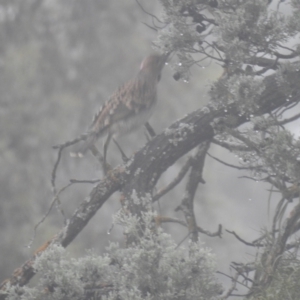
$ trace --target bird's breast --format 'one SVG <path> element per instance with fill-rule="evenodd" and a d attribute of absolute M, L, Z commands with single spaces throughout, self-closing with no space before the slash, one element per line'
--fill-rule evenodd
<path fill-rule="evenodd" d="M 151 105 L 147 107 L 146 107 L 140 111 L 134 113 L 134 114 L 127 118 L 121 120 L 117 122 L 111 126 L 110 131 L 112 133 L 116 136 L 120 136 L 124 134 L 127 134 L 138 129 L 138 128 L 142 126 L 148 121 L 151 116 L 153 112 L 155 107 L 156 101 L 153 101 Z"/>

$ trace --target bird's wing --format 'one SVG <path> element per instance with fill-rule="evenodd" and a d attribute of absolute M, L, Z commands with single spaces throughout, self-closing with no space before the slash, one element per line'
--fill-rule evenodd
<path fill-rule="evenodd" d="M 90 127 L 90 131 L 97 133 L 98 137 L 106 133 L 112 125 L 117 123 L 120 121 L 124 121 L 133 117 L 149 107 L 152 104 L 148 101 L 145 101 L 145 97 L 148 97 L 148 93 L 145 90 L 143 84 L 134 80 L 120 87 L 100 109 L 98 113 L 96 114 Z"/>

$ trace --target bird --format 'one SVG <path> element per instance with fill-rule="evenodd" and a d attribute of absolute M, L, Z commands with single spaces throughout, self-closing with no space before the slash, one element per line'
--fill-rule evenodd
<path fill-rule="evenodd" d="M 157 85 L 161 78 L 162 70 L 168 58 L 169 53 L 166 54 L 151 54 L 142 61 L 139 72 L 135 78 L 127 82 L 118 88 L 107 101 L 103 104 L 95 115 L 89 128 L 81 137 L 82 140 L 76 152 L 71 153 L 71 156 L 81 157 L 96 143 L 98 139 L 107 136 L 107 139 L 104 146 L 104 150 L 103 157 L 105 162 L 108 145 L 112 137 L 122 136 L 137 129 L 146 123 L 150 117 L 157 101 Z"/>

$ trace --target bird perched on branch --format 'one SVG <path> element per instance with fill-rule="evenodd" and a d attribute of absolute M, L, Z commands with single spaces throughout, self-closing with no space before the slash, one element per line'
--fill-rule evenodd
<path fill-rule="evenodd" d="M 126 83 L 120 87 L 100 109 L 98 113 L 95 115 L 91 125 L 86 133 L 82 135 L 82 141 L 76 153 L 71 153 L 72 156 L 77 156 L 82 157 L 91 146 L 95 144 L 98 139 L 107 135 L 107 139 L 104 148 L 104 160 L 105 162 L 108 144 L 113 136 L 122 135 L 130 132 L 146 123 L 150 117 L 157 100 L 157 85 L 160 79 L 162 70 L 165 64 L 169 54 L 157 55 L 159 54 L 152 54 L 143 60 L 136 78 Z"/>

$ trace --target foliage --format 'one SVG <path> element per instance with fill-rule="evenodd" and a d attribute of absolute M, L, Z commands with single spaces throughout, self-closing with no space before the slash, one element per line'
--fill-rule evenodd
<path fill-rule="evenodd" d="M 123 249 L 119 244 L 113 243 L 108 247 L 107 253 L 101 256 L 91 252 L 84 257 L 77 259 L 70 259 L 66 251 L 60 246 L 54 245 L 35 261 L 35 269 L 39 274 L 43 274 L 35 288 L 25 287 L 12 287 L 8 299 L 12 300 L 17 299 L 87 299 L 98 290 L 97 294 L 100 299 L 132 299 L 216 299 L 221 290 L 221 286 L 215 281 L 215 260 L 210 250 L 206 248 L 200 243 L 190 243 L 188 248 L 177 246 L 169 235 L 159 228 L 154 232 L 150 229 L 153 216 L 152 212 L 142 216 L 146 224 L 145 235 L 139 239 L 139 244 L 135 244 Z M 128 225 L 131 229 L 137 225 L 135 220 L 122 216 L 127 220 Z"/>

